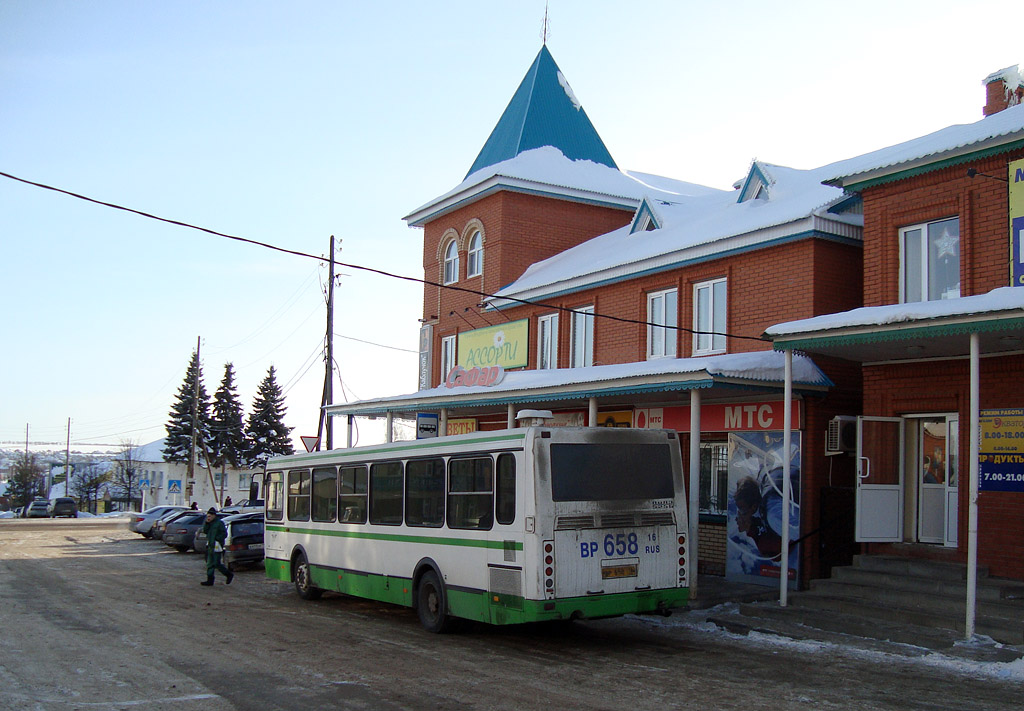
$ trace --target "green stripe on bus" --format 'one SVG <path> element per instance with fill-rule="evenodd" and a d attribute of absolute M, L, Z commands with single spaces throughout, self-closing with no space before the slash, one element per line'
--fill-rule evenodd
<path fill-rule="evenodd" d="M 391 534 L 360 531 L 317 529 L 300 528 L 291 526 L 267 525 L 266 530 L 273 531 L 321 536 L 375 540 L 408 543 L 430 544 L 504 550 L 507 542 L 502 540 L 488 540 Z M 523 541 L 512 541 L 513 549 L 519 551 L 523 550 Z"/>
<path fill-rule="evenodd" d="M 359 459 L 378 454 L 389 454 L 427 448 L 436 448 L 438 445 L 436 437 L 422 440 L 411 441 L 405 445 L 380 446 L 374 447 L 330 450 L 323 452 L 291 455 L 272 459 L 268 464 L 268 468 L 272 469 L 306 463 L 314 463 L 325 460 L 346 459 Z M 518 433 L 495 436 L 483 436 L 462 442 L 452 443 L 453 447 L 468 444 L 476 445 L 484 443 L 520 441 L 525 439 L 525 434 Z M 459 456 L 457 450 L 452 456 Z"/>
<path fill-rule="evenodd" d="M 685 587 L 548 600 L 532 600 L 519 596 L 485 591 L 447 587 L 449 613 L 457 617 L 498 625 L 570 619 L 574 617 L 593 619 L 631 614 L 655 613 L 686 606 L 689 601 L 689 589 Z M 311 569 L 314 585 L 323 589 L 378 601 L 407 606 L 413 603 L 410 578 L 357 573 L 313 565 Z M 291 582 L 289 561 L 269 558 L 265 561 L 268 578 Z"/>

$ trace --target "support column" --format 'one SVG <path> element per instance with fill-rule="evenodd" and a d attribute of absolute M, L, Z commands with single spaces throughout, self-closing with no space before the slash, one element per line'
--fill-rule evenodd
<path fill-rule="evenodd" d="M 594 397 L 589 397 L 588 427 L 597 427 L 598 408 L 597 399 Z"/>
<path fill-rule="evenodd" d="M 780 589 L 780 606 L 784 607 L 788 606 L 788 578 L 789 574 L 790 514 L 792 491 L 791 470 L 792 466 L 791 445 L 792 407 L 792 350 L 785 350 L 784 413 L 784 423 L 782 452 L 783 488 L 782 525 Z"/>
<path fill-rule="evenodd" d="M 507 429 L 515 429 L 515 408 L 514 404 L 510 403 L 507 406 Z"/>
<path fill-rule="evenodd" d="M 690 395 L 689 469 L 688 486 L 688 530 L 687 561 L 687 577 L 690 589 L 690 594 L 693 599 L 698 599 L 698 567 L 699 509 L 700 451 L 701 392 L 697 389 L 691 389 Z"/>
<path fill-rule="evenodd" d="M 354 415 L 348 414 L 346 420 L 347 418 L 346 431 L 346 448 L 352 448 L 353 444 L 353 427 Z"/>
<path fill-rule="evenodd" d="M 386 442 L 390 443 L 394 441 L 393 438 L 393 414 L 390 410 L 386 414 Z"/>
<path fill-rule="evenodd" d="M 967 575 L 965 636 L 968 640 L 975 635 L 978 549 L 978 509 L 980 429 L 980 341 L 978 332 L 971 332 L 970 337 L 970 390 L 969 461 L 969 485 Z"/>
<path fill-rule="evenodd" d="M 447 436 L 447 429 L 448 413 L 446 408 L 442 408 L 440 411 L 438 437 Z"/>

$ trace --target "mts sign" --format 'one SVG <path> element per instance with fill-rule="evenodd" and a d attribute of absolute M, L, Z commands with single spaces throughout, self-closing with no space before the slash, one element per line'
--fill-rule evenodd
<path fill-rule="evenodd" d="M 700 412 L 700 430 L 707 432 L 780 430 L 784 428 L 784 403 L 780 401 L 756 401 L 736 404 L 712 403 L 702 405 Z M 634 426 L 641 428 L 663 428 L 687 431 L 690 426 L 690 407 L 666 407 L 640 409 L 634 410 Z M 799 429 L 801 420 L 801 401 L 792 401 L 792 429 Z"/>

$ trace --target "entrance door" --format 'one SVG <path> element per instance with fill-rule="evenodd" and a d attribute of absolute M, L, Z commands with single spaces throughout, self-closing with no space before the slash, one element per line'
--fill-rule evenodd
<path fill-rule="evenodd" d="M 956 415 L 924 418 L 916 421 L 916 435 L 917 443 L 914 475 L 918 485 L 918 538 L 920 542 L 955 546 L 957 538 L 958 506 L 957 498 L 958 488 L 957 456 L 958 450 L 958 419 Z"/>
<path fill-rule="evenodd" d="M 958 538 L 958 493 L 959 473 L 958 469 L 959 449 L 959 423 L 958 416 L 952 416 L 947 419 L 947 458 L 945 491 L 946 497 L 946 520 L 944 545 L 952 547 L 957 546 Z"/>
<path fill-rule="evenodd" d="M 856 526 L 855 539 L 859 542 L 900 542 L 903 536 L 904 469 L 902 456 L 904 440 L 904 420 L 900 418 L 867 417 L 860 416 L 857 425 L 857 457 Z"/>

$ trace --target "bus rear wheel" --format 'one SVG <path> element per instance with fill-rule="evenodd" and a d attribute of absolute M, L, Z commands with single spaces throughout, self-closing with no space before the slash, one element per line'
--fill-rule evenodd
<path fill-rule="evenodd" d="M 314 586 L 312 580 L 311 570 L 308 562 L 304 554 L 300 554 L 295 561 L 293 575 L 295 588 L 299 596 L 305 600 L 315 600 L 321 597 L 323 590 Z"/>
<path fill-rule="evenodd" d="M 417 612 L 420 622 L 427 631 L 435 633 L 444 633 L 452 631 L 455 626 L 455 619 L 448 614 L 445 589 L 437 575 L 433 570 L 425 572 L 419 583 L 417 595 Z"/>

